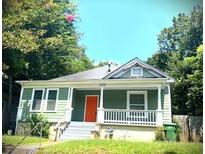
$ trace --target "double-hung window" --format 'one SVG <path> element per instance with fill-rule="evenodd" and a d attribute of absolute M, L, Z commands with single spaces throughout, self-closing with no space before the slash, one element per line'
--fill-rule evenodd
<path fill-rule="evenodd" d="M 47 98 L 46 101 L 47 99 L 46 105 L 47 103 L 46 107 L 46 111 L 56 111 L 56 105 L 58 93 L 58 89 L 48 89 L 47 94 Z"/>
<path fill-rule="evenodd" d="M 127 105 L 128 109 L 137 110 L 146 110 L 147 108 L 147 92 L 145 91 L 128 91 L 128 97 L 127 95 L 128 103 Z"/>
<path fill-rule="evenodd" d="M 41 106 L 43 97 L 44 90 L 42 89 L 34 89 L 33 92 L 32 100 L 31 104 L 32 102 L 30 110 L 33 111 L 40 111 L 41 110 Z"/>

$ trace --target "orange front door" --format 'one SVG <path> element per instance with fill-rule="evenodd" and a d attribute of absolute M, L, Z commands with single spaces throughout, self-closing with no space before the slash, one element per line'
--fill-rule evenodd
<path fill-rule="evenodd" d="M 97 106 L 98 97 L 96 96 L 87 96 L 86 98 L 86 102 L 85 117 L 85 122 L 96 122 Z"/>

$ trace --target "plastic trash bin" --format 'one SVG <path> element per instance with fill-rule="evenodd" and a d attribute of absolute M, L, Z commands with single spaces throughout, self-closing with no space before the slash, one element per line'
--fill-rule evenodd
<path fill-rule="evenodd" d="M 169 124 L 164 124 L 165 128 L 165 135 L 167 140 L 170 141 L 176 141 L 176 124 L 175 123 L 171 123 Z"/>

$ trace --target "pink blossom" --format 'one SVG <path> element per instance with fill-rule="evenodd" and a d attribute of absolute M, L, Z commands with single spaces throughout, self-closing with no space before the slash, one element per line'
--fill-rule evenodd
<path fill-rule="evenodd" d="M 66 19 L 69 23 L 70 22 L 74 21 L 75 17 L 75 16 L 71 14 L 67 14 L 69 15 L 66 15 Z"/>

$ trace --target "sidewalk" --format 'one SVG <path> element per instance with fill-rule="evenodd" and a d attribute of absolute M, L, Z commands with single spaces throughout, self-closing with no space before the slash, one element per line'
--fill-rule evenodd
<path fill-rule="evenodd" d="M 40 149 L 40 142 L 39 144 L 27 145 L 20 145 L 11 153 L 14 154 L 34 154 L 38 149 L 39 147 Z M 45 147 L 47 146 L 57 144 L 62 142 L 58 141 L 54 142 L 56 141 L 47 141 L 49 142 L 45 142 L 41 143 L 41 147 Z M 2 154 L 8 154 L 8 152 L 15 146 L 10 145 L 6 145 L 5 148 L 6 148 L 6 152 L 5 150 Z"/>

